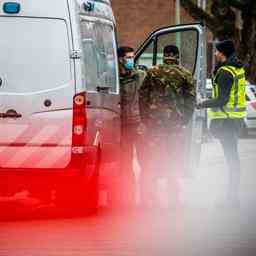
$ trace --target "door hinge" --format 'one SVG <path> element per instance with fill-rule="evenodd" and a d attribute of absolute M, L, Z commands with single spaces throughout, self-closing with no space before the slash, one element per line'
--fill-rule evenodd
<path fill-rule="evenodd" d="M 82 55 L 82 51 L 80 50 L 73 50 L 72 52 L 71 50 L 70 58 L 73 59 L 81 59 Z"/>

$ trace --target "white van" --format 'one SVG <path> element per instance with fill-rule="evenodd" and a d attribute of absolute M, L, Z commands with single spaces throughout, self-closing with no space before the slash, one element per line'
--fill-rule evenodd
<path fill-rule="evenodd" d="M 12 2 L 0 0 L 0 120 L 0 195 L 12 195 L 25 187 L 42 198 L 49 198 L 48 191 L 55 191 L 56 202 L 62 205 L 68 203 L 78 207 L 93 210 L 97 209 L 99 190 L 99 174 L 108 185 L 119 178 L 120 146 L 120 104 L 118 70 L 116 51 L 115 22 L 109 0 L 17 0 Z M 151 34 L 137 52 L 136 61 L 138 65 L 152 66 L 162 61 L 163 47 L 168 44 L 176 44 L 180 48 L 182 64 L 191 70 L 197 82 L 198 95 L 203 92 L 205 77 L 204 79 L 205 53 L 204 30 L 202 24 L 192 24 L 160 29 Z M 196 110 L 193 122 L 190 166 L 194 166 L 200 147 L 201 126 L 202 122 L 200 110 Z"/>
<path fill-rule="evenodd" d="M 109 0 L 93 1 L 63 0 L 19 0 L 11 2 L 0 0 L 0 28 L 1 32 L 0 47 L 0 174 L 0 194 L 5 195 L 14 193 L 25 187 L 37 194 L 43 194 L 47 191 L 57 191 L 57 200 L 60 204 L 66 201 L 73 202 L 82 207 L 96 209 L 98 201 L 98 182 L 100 158 L 115 162 L 117 158 L 110 154 L 114 160 L 109 158 L 105 155 L 101 158 L 101 152 L 113 149 L 117 152 L 120 142 L 119 93 L 115 33 L 115 23 Z"/>

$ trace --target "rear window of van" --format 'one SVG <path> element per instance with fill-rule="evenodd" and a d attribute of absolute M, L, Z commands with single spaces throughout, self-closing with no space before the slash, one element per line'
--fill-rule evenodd
<path fill-rule="evenodd" d="M 66 85 L 71 81 L 71 74 L 70 49 L 66 24 L 64 20 L 57 19 L 35 18 L 13 17 L 0 17 L 0 29 L 1 33 L 0 42 L 0 76 L 3 81 L 1 92 L 18 93 L 30 93 L 47 90 Z"/>

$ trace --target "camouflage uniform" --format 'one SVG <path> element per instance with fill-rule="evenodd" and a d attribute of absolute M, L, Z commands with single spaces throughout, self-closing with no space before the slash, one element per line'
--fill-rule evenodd
<path fill-rule="evenodd" d="M 141 117 L 148 128 L 153 128 L 157 132 L 166 132 L 170 134 L 171 130 L 178 129 L 189 121 L 193 113 L 195 97 L 195 89 L 192 76 L 190 72 L 184 68 L 178 65 L 173 65 L 161 64 L 163 65 L 158 65 L 149 70 L 140 91 L 139 101 Z"/>
<path fill-rule="evenodd" d="M 185 134 L 185 128 L 192 116 L 195 102 L 195 88 L 193 78 L 190 72 L 181 66 L 174 64 L 160 64 L 148 70 L 147 75 L 140 89 L 139 102 L 140 110 L 142 121 L 146 127 L 146 131 L 148 156 L 150 156 L 147 160 L 147 173 L 142 174 L 142 181 L 148 179 L 147 183 L 151 182 L 151 186 L 155 187 L 152 183 L 155 178 L 163 177 L 176 176 L 177 163 L 180 170 L 181 166 L 180 163 L 185 160 L 179 158 L 180 152 L 184 152 Z M 148 191 L 140 192 L 143 193 L 152 193 Z"/>
<path fill-rule="evenodd" d="M 140 70 L 135 70 L 137 71 L 132 71 L 132 73 L 128 76 L 121 76 L 120 79 L 120 84 L 121 106 L 121 114 L 122 126 L 132 125 L 136 125 L 135 126 L 139 124 L 141 120 L 139 109 L 139 90 L 146 75 L 144 71 Z"/>

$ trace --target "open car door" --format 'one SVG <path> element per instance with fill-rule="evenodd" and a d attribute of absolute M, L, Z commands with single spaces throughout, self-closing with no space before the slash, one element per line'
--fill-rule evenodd
<path fill-rule="evenodd" d="M 205 98 L 206 64 L 206 55 L 205 32 L 204 24 L 196 23 L 195 24 L 179 25 L 159 29 L 151 34 L 141 46 L 136 53 L 135 61 L 137 66 L 142 69 L 147 69 L 158 64 L 162 64 L 163 60 L 163 50 L 166 45 L 175 45 L 179 48 L 180 54 L 180 64 L 191 72 L 196 82 L 196 95 L 197 101 L 201 98 Z M 193 177 L 194 175 L 199 163 L 203 133 L 203 129 L 206 118 L 206 111 L 204 110 L 195 109 L 193 117 L 190 123 L 191 132 L 188 147 L 189 152 L 188 156 L 188 167 L 187 174 Z"/>

